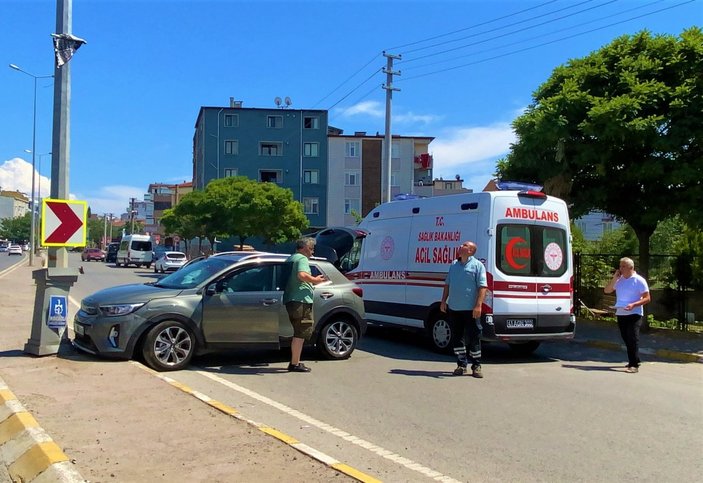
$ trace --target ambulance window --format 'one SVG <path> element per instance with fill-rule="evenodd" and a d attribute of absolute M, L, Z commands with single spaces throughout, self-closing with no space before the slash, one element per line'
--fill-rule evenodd
<path fill-rule="evenodd" d="M 354 269 L 358 266 L 360 258 L 361 250 L 364 238 L 360 237 L 356 238 L 350 250 L 342 256 L 339 260 L 338 265 L 339 270 L 343 273 L 345 273 Z"/>
<path fill-rule="evenodd" d="M 557 277 L 565 273 L 568 262 L 566 255 L 566 233 L 563 229 L 531 225 L 498 225 L 498 236 L 497 265 L 501 272 L 510 275 Z"/>
<path fill-rule="evenodd" d="M 529 225 L 503 225 L 499 227 L 498 243 L 499 249 L 497 253 L 498 258 L 497 263 L 500 270 L 504 273 L 511 275 L 530 275 L 532 272 L 532 265 L 530 227 Z"/>

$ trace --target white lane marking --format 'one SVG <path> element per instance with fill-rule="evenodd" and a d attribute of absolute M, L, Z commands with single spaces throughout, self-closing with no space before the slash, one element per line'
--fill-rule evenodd
<path fill-rule="evenodd" d="M 281 411 L 313 426 L 343 439 L 404 467 L 436 480 L 448 483 L 461 483 L 456 480 L 437 471 L 392 452 L 370 442 L 357 437 L 285 405 L 218 376 L 202 370 L 197 370 L 196 373 Z"/>

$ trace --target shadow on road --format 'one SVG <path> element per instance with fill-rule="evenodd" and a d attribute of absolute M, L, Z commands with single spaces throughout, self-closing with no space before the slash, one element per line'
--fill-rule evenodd
<path fill-rule="evenodd" d="M 620 365 L 618 366 L 602 366 L 582 365 L 562 364 L 563 368 L 571 369 L 575 369 L 583 371 L 605 371 L 622 372 L 626 372 L 625 367 Z"/>

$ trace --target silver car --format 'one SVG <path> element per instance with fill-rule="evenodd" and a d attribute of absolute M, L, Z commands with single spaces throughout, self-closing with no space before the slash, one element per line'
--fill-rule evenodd
<path fill-rule="evenodd" d="M 293 330 L 282 302 L 283 289 L 290 272 L 286 254 L 250 253 L 223 255 L 195 261 L 153 283 L 118 286 L 99 291 L 83 299 L 74 320 L 74 346 L 83 351 L 104 356 L 127 358 L 141 355 L 149 366 L 160 371 L 178 370 L 186 367 L 195 354 L 231 349 L 274 349 L 290 345 Z M 311 341 L 326 358 L 343 359 L 351 355 L 366 327 L 362 289 L 343 275 L 328 261 L 313 258 L 310 262 L 313 275 L 324 274 L 329 280 L 315 286 L 313 312 L 316 327 Z"/>
<path fill-rule="evenodd" d="M 154 273 L 170 271 L 174 271 L 180 269 L 187 261 L 186 253 L 175 251 L 165 251 L 156 261 L 154 264 Z"/>

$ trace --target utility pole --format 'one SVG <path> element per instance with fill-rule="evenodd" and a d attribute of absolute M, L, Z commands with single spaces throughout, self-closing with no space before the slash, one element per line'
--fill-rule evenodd
<path fill-rule="evenodd" d="M 102 249 L 104 250 L 106 249 L 108 244 L 107 239 L 107 213 L 105 213 L 104 216 L 104 234 L 103 238 Z"/>
<path fill-rule="evenodd" d="M 401 55 L 390 54 L 384 51 L 383 56 L 387 58 L 387 64 L 383 71 L 387 75 L 386 84 L 381 87 L 386 90 L 385 130 L 385 141 L 382 172 L 382 179 L 383 183 L 382 190 L 382 202 L 389 202 L 391 199 L 391 172 L 392 150 L 391 117 L 392 91 L 400 91 L 400 89 L 393 87 L 393 75 L 401 75 L 401 71 L 393 71 L 393 59 L 401 59 Z"/>
<path fill-rule="evenodd" d="M 134 234 L 134 216 L 135 212 L 134 208 L 135 198 L 130 198 L 130 215 L 131 227 L 130 234 Z"/>

